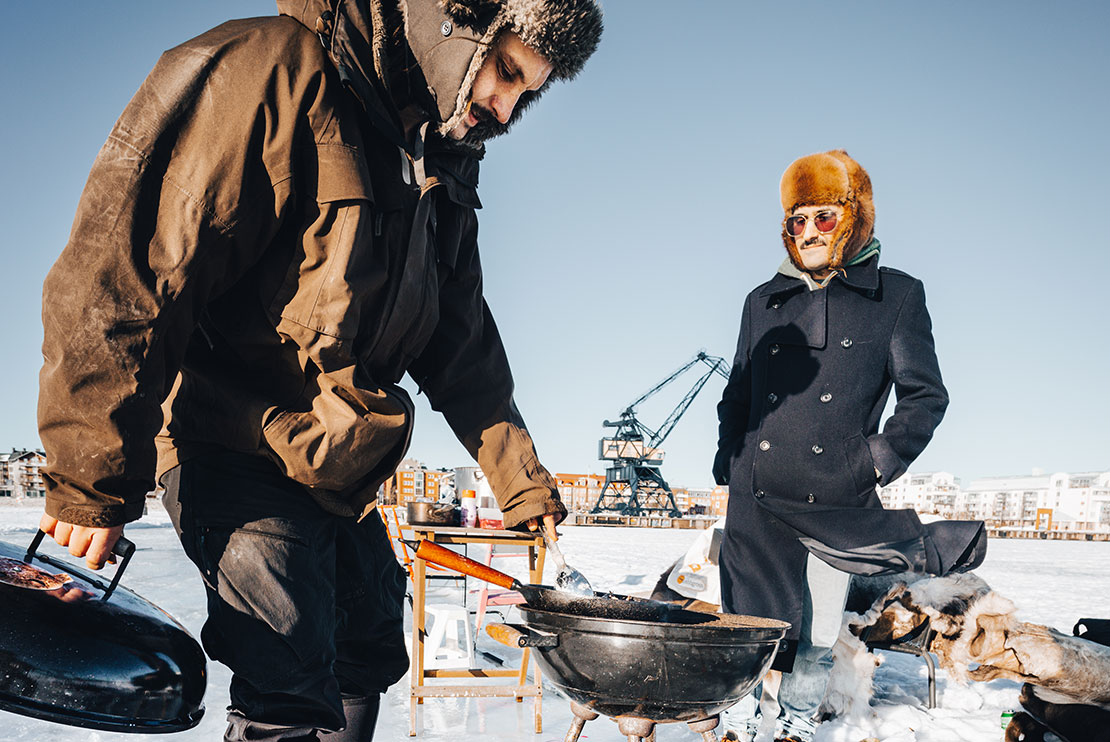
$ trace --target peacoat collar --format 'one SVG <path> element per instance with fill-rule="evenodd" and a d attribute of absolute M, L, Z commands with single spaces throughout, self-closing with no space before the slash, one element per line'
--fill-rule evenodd
<path fill-rule="evenodd" d="M 859 264 L 847 266 L 839 271 L 833 281 L 840 280 L 846 285 L 863 293 L 870 298 L 876 298 L 880 284 L 878 262 L 877 255 Z M 781 273 L 777 273 L 774 277 L 766 283 L 759 292 L 759 296 L 783 295 L 801 291 L 805 288 L 805 283 L 798 278 Z"/>
<path fill-rule="evenodd" d="M 760 303 L 768 312 L 763 315 L 768 327 L 763 337 L 770 343 L 801 345 L 817 349 L 825 348 L 828 320 L 829 287 L 809 292 L 801 278 L 779 273 L 759 290 Z M 859 264 L 848 266 L 838 272 L 832 283 L 842 281 L 850 290 L 875 301 L 879 296 L 878 255 Z"/>

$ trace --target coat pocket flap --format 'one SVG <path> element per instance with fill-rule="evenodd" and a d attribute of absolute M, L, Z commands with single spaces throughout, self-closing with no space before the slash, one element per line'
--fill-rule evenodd
<path fill-rule="evenodd" d="M 374 201 L 372 185 L 364 157 L 357 148 L 339 144 L 316 144 L 318 172 L 316 194 L 316 200 L 321 203 L 345 200 L 357 200 Z"/>

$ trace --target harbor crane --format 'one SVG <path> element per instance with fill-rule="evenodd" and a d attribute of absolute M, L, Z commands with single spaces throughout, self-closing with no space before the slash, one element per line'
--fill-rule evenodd
<path fill-rule="evenodd" d="M 599 459 L 611 463 L 606 470 L 606 480 L 591 513 L 615 512 L 624 515 L 637 516 L 652 513 L 666 514 L 671 517 L 680 517 L 672 490 L 659 472 L 665 453 L 660 447 L 709 379 L 714 373 L 728 381 L 730 366 L 723 358 L 708 355 L 702 350 L 692 359 L 627 406 L 616 421 L 604 420 L 603 427 L 616 429 L 612 436 L 602 438 L 599 443 Z M 700 363 L 708 367 L 661 425 L 654 431 L 636 417 L 636 407 Z"/>

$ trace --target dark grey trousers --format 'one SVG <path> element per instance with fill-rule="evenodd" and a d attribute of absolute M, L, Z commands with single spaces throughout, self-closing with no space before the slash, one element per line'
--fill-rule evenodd
<path fill-rule="evenodd" d="M 208 655 L 233 670 L 227 740 L 366 742 L 372 737 L 379 696 L 409 668 L 402 627 L 405 574 L 395 559 L 381 518 L 370 516 L 360 522 L 322 511 L 300 484 L 288 479 L 268 459 L 223 451 L 190 460 L 163 476 L 164 500 L 187 555 L 199 569 L 206 586 L 208 615 L 200 636 Z"/>

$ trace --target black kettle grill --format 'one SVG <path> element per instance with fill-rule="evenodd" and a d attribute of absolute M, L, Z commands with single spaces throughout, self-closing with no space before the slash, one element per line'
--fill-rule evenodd
<path fill-rule="evenodd" d="M 122 560 L 111 583 L 65 562 L 36 552 L 45 534 L 40 530 L 26 551 L 0 541 L 0 709 L 53 722 L 105 731 L 139 733 L 170 733 L 192 728 L 200 721 L 204 710 L 202 699 L 206 684 L 206 658 L 196 640 L 173 618 L 147 600 L 118 584 L 135 548 L 132 542 L 121 538 L 115 550 Z"/>

